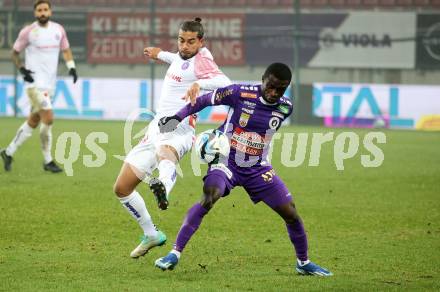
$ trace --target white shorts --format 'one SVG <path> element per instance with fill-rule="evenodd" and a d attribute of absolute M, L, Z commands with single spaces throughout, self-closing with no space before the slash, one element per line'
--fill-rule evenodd
<path fill-rule="evenodd" d="M 136 168 L 143 173 L 150 174 L 156 169 L 157 165 L 156 150 L 162 145 L 167 145 L 173 147 L 179 155 L 179 160 L 188 152 L 190 151 L 195 137 L 195 132 L 194 128 L 184 123 L 179 124 L 176 130 L 170 133 L 166 133 L 164 134 L 160 133 L 157 123 L 157 119 L 155 119 L 149 123 L 148 129 L 143 139 L 130 151 L 125 159 L 125 161 Z"/>
<path fill-rule="evenodd" d="M 31 108 L 31 113 L 36 113 L 40 111 L 41 110 L 52 110 L 51 92 L 49 90 L 34 88 L 36 87 L 29 87 L 31 88 L 27 88 L 27 94 L 30 100 Z"/>

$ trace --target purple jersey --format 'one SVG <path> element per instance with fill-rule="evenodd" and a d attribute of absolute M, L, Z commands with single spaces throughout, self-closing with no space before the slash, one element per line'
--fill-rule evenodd
<path fill-rule="evenodd" d="M 229 157 L 229 163 L 233 163 L 240 167 L 247 167 L 263 165 L 267 164 L 266 159 L 269 146 L 273 135 L 279 128 L 284 120 L 291 114 L 293 106 L 290 100 L 283 96 L 277 103 L 271 104 L 265 101 L 262 96 L 261 85 L 250 85 L 235 84 L 218 89 L 212 92 L 199 97 L 195 106 L 187 105 L 176 114 L 182 119 L 192 114 L 200 111 L 207 106 L 220 105 L 228 105 L 230 108 L 226 120 L 218 129 L 229 136 L 231 149 Z"/>

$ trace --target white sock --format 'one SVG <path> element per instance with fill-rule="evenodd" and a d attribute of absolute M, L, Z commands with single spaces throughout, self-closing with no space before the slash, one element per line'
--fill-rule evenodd
<path fill-rule="evenodd" d="M 42 151 L 44 157 L 45 165 L 53 160 L 51 153 L 52 143 L 52 125 L 48 125 L 43 123 L 41 123 L 40 130 L 40 136 Z"/>
<path fill-rule="evenodd" d="M 164 159 L 166 160 L 161 160 L 158 165 L 159 175 L 159 179 L 164 185 L 165 186 L 167 195 L 168 196 L 176 182 L 177 174 L 176 170 L 176 166 L 174 162 Z"/>
<path fill-rule="evenodd" d="M 13 155 L 17 150 L 19 146 L 23 144 L 24 141 L 31 137 L 33 130 L 28 124 L 26 120 L 20 127 L 17 131 L 16 135 L 6 149 L 6 154 L 10 156 L 14 156 Z"/>
<path fill-rule="evenodd" d="M 298 259 L 297 260 L 298 264 L 301 266 L 303 266 L 311 262 L 309 261 L 311 260 L 302 261 Z"/>
<path fill-rule="evenodd" d="M 181 252 L 178 251 L 174 249 L 169 253 L 172 253 L 176 255 L 179 260 L 181 255 Z"/>
<path fill-rule="evenodd" d="M 147 209 L 144 201 L 140 194 L 135 190 L 128 196 L 119 199 L 121 203 L 124 207 L 130 214 L 138 223 L 146 236 L 153 236 L 153 237 L 157 236 L 158 232 L 155 226 L 152 221 L 152 219 Z"/>

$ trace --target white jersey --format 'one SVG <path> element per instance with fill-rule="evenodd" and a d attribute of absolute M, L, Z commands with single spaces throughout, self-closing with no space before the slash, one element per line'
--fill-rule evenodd
<path fill-rule="evenodd" d="M 163 61 L 170 64 L 163 83 L 157 110 L 157 118 L 176 114 L 187 102 L 183 98 L 186 92 L 195 81 L 200 85 L 202 91 L 211 91 L 231 84 L 231 81 L 220 70 L 214 61 L 212 55 L 206 47 L 200 49 L 198 53 L 191 58 L 186 60 L 182 59 L 178 53 L 173 53 L 162 51 L 158 54 L 158 58 Z M 188 124 L 188 119 L 181 123 Z"/>
<path fill-rule="evenodd" d="M 25 67 L 33 72 L 34 83 L 27 83 L 27 87 L 35 87 L 39 89 L 43 89 L 53 91 L 55 87 L 59 55 L 60 50 L 65 50 L 69 48 L 69 43 L 64 29 L 60 24 L 50 21 L 49 21 L 46 27 L 41 26 L 36 22 L 32 23 L 21 30 L 17 39 L 14 44 L 13 49 L 18 52 L 21 52 L 25 48 Z"/>

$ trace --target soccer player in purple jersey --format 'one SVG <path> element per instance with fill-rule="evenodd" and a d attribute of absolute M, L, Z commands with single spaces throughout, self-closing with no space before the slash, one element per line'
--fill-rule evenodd
<path fill-rule="evenodd" d="M 292 112 L 292 101 L 282 96 L 290 83 L 292 74 L 288 66 L 281 63 L 273 63 L 264 72 L 262 85 L 246 85 L 236 84 L 221 88 L 211 93 L 199 97 L 193 107 L 190 103 L 173 116 L 163 118 L 158 122 L 161 132 L 172 132 L 184 118 L 199 111 L 208 106 L 219 105 L 229 105 L 230 109 L 227 118 L 219 130 L 230 136 L 230 152 L 229 157 L 216 164 L 211 164 L 204 179 L 203 195 L 201 201 L 190 208 L 178 234 L 173 250 L 166 256 L 155 260 L 155 266 L 163 270 L 172 270 L 177 264 L 183 250 L 190 239 L 199 227 L 204 217 L 219 199 L 228 195 L 235 186 L 243 186 L 254 203 L 262 201 L 276 212 L 284 219 L 290 239 L 295 249 L 297 258 L 296 269 L 300 274 L 323 276 L 332 276 L 331 272 L 311 262 L 308 257 L 308 249 L 307 236 L 301 219 L 292 200 L 292 196 L 286 186 L 277 175 L 267 160 L 267 151 L 273 134 L 277 131 L 281 124 Z"/>

